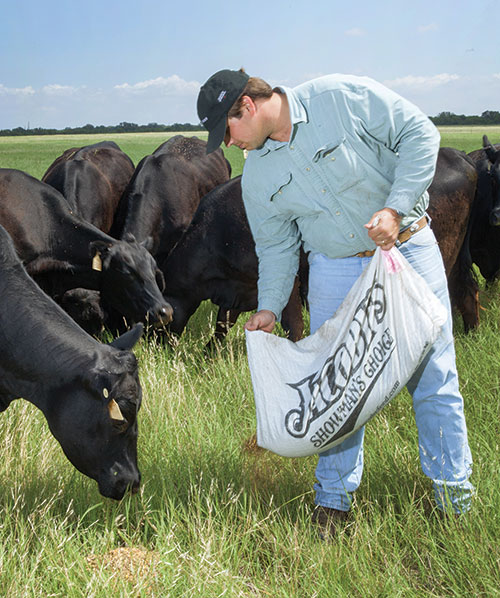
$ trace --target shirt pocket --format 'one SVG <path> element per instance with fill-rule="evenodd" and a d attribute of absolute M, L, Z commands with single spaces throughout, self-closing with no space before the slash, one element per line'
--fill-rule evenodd
<path fill-rule="evenodd" d="M 268 192 L 270 201 L 276 202 L 275 203 L 281 199 L 285 191 L 287 196 L 289 192 L 287 189 L 290 184 L 292 180 L 292 174 L 289 172 L 285 173 L 271 185 Z"/>
<path fill-rule="evenodd" d="M 316 150 L 312 158 L 313 162 L 325 177 L 333 192 L 341 193 L 364 181 L 367 175 L 361 159 L 351 147 L 345 137 L 336 141 L 327 143 Z"/>
<path fill-rule="evenodd" d="M 305 197 L 299 186 L 297 184 L 291 172 L 285 172 L 276 177 L 267 187 L 266 194 L 272 204 L 273 208 L 281 215 L 292 219 L 303 217 L 315 212 L 315 208 L 314 204 L 309 198 Z"/>

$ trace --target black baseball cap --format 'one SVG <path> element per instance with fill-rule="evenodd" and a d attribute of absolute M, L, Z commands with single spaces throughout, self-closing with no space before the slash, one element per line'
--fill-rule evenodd
<path fill-rule="evenodd" d="M 218 72 L 211 76 L 201 88 L 198 96 L 197 109 L 201 124 L 209 131 L 207 146 L 207 153 L 214 151 L 220 146 L 224 139 L 227 126 L 227 114 L 233 105 L 243 92 L 249 77 L 245 72 L 225 69 Z"/>

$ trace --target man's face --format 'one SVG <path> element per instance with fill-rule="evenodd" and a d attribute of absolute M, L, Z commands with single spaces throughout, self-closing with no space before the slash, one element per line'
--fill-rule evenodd
<path fill-rule="evenodd" d="M 258 112 L 248 110 L 244 107 L 240 118 L 232 117 L 228 119 L 228 124 L 224 141 L 227 147 L 235 145 L 241 149 L 252 150 L 261 147 L 268 136 L 263 131 Z"/>

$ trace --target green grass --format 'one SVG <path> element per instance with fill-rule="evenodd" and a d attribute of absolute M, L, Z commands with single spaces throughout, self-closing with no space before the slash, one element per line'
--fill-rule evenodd
<path fill-rule="evenodd" d="M 441 146 L 454 147 L 467 153 L 482 147 L 482 139 L 483 135 L 487 135 L 491 143 L 500 143 L 500 125 L 492 125 L 487 127 L 479 126 L 448 126 L 438 127 L 441 134 Z"/>
<path fill-rule="evenodd" d="M 37 178 L 41 179 L 44 174 L 53 161 L 67 149 L 95 143 L 106 140 L 116 142 L 119 146 L 132 160 L 136 166 L 145 155 L 151 154 L 159 145 L 175 134 L 155 133 L 123 133 L 119 134 L 97 135 L 65 135 L 43 136 L 0 137 L 0 168 L 12 168 L 22 170 Z M 235 147 L 224 148 L 225 153 L 233 166 L 233 176 L 241 174 L 243 166 L 243 156 L 241 151 Z M 195 136 L 206 139 L 207 134 L 202 132 L 182 134 L 186 136 Z"/>
<path fill-rule="evenodd" d="M 481 288 L 482 318 L 480 329 L 465 337 L 460 321 L 456 321 L 457 359 L 474 462 L 473 482 L 478 490 L 472 512 L 460 520 L 442 521 L 433 515 L 432 486 L 420 470 L 416 433 L 410 398 L 405 390 L 367 425 L 365 444 L 365 474 L 356 496 L 353 520 L 334 543 L 321 542 L 310 525 L 316 458 L 285 459 L 254 447 L 255 413 L 241 320 L 231 332 L 221 352 L 210 360 L 202 353 L 214 323 L 214 309 L 205 302 L 198 310 L 176 348 L 165 348 L 142 339 L 135 351 L 140 363 L 144 400 L 140 414 L 139 463 L 144 478 L 140 492 L 117 503 L 100 497 L 96 484 L 73 469 L 50 434 L 42 414 L 26 401 L 16 401 L 0 417 L 0 597 L 192 597 L 385 597 L 500 597 L 500 482 L 499 434 L 500 408 L 500 303 L 497 287 Z M 95 141 L 69 138 L 6 141 L 0 137 L 0 167 L 14 163 L 38 176 L 63 149 Z M 121 147 L 132 154 L 135 162 L 160 144 L 165 136 L 114 136 Z M 241 169 L 241 154 L 236 148 L 230 157 L 236 175 Z M 140 553 L 152 558 L 150 567 L 138 568 Z"/>

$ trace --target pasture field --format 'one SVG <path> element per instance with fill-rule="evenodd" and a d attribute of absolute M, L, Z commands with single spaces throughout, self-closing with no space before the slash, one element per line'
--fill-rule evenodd
<path fill-rule="evenodd" d="M 500 597 L 500 433 L 500 300 L 497 286 L 487 289 L 481 284 L 482 320 L 478 330 L 465 336 L 460 320 L 455 320 L 457 359 L 474 463 L 473 482 L 478 492 L 471 512 L 459 519 L 442 520 L 434 514 L 431 486 L 419 467 L 418 445 L 410 397 L 405 390 L 366 426 L 365 471 L 350 523 L 334 542 L 322 542 L 311 525 L 315 458 L 284 459 L 254 446 L 255 414 L 241 318 L 219 353 L 210 359 L 202 352 L 214 325 L 214 309 L 205 302 L 175 346 L 166 348 L 143 338 L 136 348 L 144 397 L 139 419 L 139 464 L 144 479 L 139 493 L 116 502 L 100 497 L 95 483 L 74 470 L 49 432 L 42 414 L 23 400 L 15 401 L 0 417 L 0 596 L 10 598 L 221 597 L 277 598 Z M 65 149 L 99 141 L 102 136 L 38 138 L 0 138 L 0 167 L 15 167 L 40 177 L 53 159 Z M 164 134 L 110 136 L 137 162 L 167 138 Z M 481 146 L 481 137 L 486 131 L 492 142 L 500 142 L 500 129 L 456 131 L 443 130 L 443 143 L 471 151 Z M 227 152 L 235 175 L 242 171 L 241 151 Z"/>

